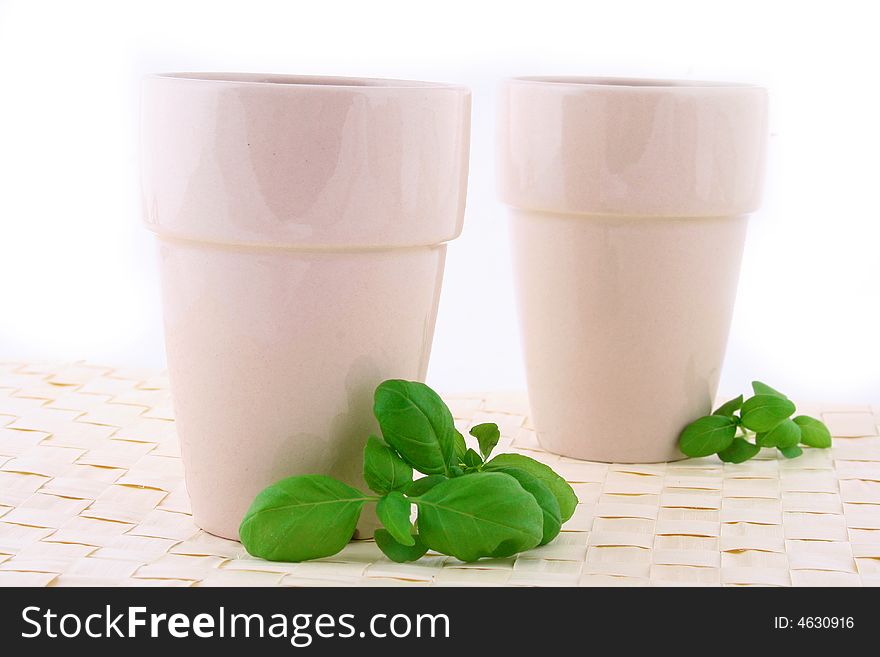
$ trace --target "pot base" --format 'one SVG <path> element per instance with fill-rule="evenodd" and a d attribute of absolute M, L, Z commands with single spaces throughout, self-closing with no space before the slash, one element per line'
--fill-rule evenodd
<path fill-rule="evenodd" d="M 641 458 L 633 458 L 625 455 L 619 456 L 609 456 L 602 452 L 595 452 L 590 449 L 590 446 L 585 446 L 585 450 L 578 450 L 574 452 L 557 450 L 546 444 L 539 434 L 537 434 L 537 439 L 542 448 L 548 452 L 567 458 L 586 462 L 616 464 L 651 464 L 675 462 L 687 459 L 688 457 L 676 449 L 677 453 L 669 456 L 649 456 Z"/>

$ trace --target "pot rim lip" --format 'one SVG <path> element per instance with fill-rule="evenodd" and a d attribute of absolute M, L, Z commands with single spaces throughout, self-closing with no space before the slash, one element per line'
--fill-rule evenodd
<path fill-rule="evenodd" d="M 519 84 L 528 86 L 570 90 L 593 91 L 658 93 L 674 91 L 718 92 L 729 91 L 766 91 L 764 87 L 753 83 L 665 78 L 610 76 L 544 75 L 529 75 L 507 78 L 502 82 L 507 85 Z"/>
<path fill-rule="evenodd" d="M 362 92 L 394 91 L 401 92 L 409 90 L 416 91 L 455 91 L 469 93 L 469 88 L 459 84 L 388 78 L 326 75 L 215 71 L 175 71 L 150 74 L 145 76 L 144 80 L 160 80 L 215 85 L 264 87 L 273 89 L 344 90 L 354 90 Z"/>

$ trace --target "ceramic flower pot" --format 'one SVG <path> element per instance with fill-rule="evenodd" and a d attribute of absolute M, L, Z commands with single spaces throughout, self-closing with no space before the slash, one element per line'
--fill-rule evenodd
<path fill-rule="evenodd" d="M 767 135 L 767 93 L 759 87 L 718 83 L 577 78 L 521 78 L 505 82 L 500 92 L 497 144 L 499 198 L 510 207 L 513 254 L 532 416 L 539 441 L 547 450 L 570 457 L 607 462 L 656 462 L 681 458 L 676 439 L 686 423 L 709 412 L 717 388 L 735 296 L 748 214 L 759 206 Z"/>
<path fill-rule="evenodd" d="M 210 533 L 237 539 L 239 523 L 256 494 L 268 484 L 290 475 L 321 472 L 362 488 L 362 450 L 368 436 L 378 430 L 371 413 L 373 390 L 385 378 L 423 379 L 426 374 L 444 267 L 445 243 L 459 235 L 462 226 L 468 164 L 470 96 L 466 88 L 406 81 L 237 74 L 170 74 L 148 78 L 143 85 L 142 125 L 145 221 L 159 241 L 167 356 L 176 418 L 194 521 Z"/>

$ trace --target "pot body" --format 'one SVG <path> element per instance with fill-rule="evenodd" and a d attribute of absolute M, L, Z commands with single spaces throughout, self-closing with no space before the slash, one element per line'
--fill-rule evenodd
<path fill-rule="evenodd" d="M 573 458 L 610 462 L 657 462 L 683 458 L 677 446 L 678 435 L 688 422 L 710 411 L 719 380 L 735 298 L 748 215 L 759 203 L 766 133 L 766 95 L 754 87 L 648 81 L 569 78 L 511 80 L 502 87 L 498 134 L 499 192 L 511 209 L 510 230 L 530 404 L 538 440 L 547 450 Z"/>
<path fill-rule="evenodd" d="M 145 222 L 158 235 L 169 377 L 194 522 L 211 533 L 236 540 L 240 521 L 259 490 L 287 476 L 313 473 L 331 475 L 363 490 L 362 453 L 367 437 L 378 430 L 371 411 L 374 387 L 387 378 L 424 379 L 428 363 L 448 241 L 460 233 L 466 184 L 469 119 L 469 92 L 458 87 L 378 80 L 237 75 L 195 76 L 187 74 L 154 77 L 145 82 L 143 116 Z M 369 534 L 372 523 L 365 518 L 358 531 Z"/>
<path fill-rule="evenodd" d="M 378 432 L 372 414 L 372 395 L 377 383 L 389 378 L 425 379 L 444 267 L 445 245 L 390 250 L 309 252 L 223 248 L 192 242 L 159 240 L 167 356 L 176 418 L 194 519 L 201 527 L 221 536 L 236 537 L 238 524 L 257 493 L 264 487 L 287 476 L 313 473 L 328 474 L 362 490 L 363 447 L 369 434 Z"/>
<path fill-rule="evenodd" d="M 542 446 L 552 452 L 580 459 L 611 462 L 657 462 L 681 458 L 676 438 L 686 424 L 710 410 L 719 379 L 735 297 L 747 219 L 743 217 L 674 219 L 619 217 L 581 217 L 512 210 L 511 231 L 519 311 L 533 422 Z"/>

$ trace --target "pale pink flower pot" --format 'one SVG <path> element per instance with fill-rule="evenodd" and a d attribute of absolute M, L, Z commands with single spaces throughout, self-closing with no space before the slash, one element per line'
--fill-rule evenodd
<path fill-rule="evenodd" d="M 326 473 L 362 488 L 362 448 L 376 427 L 371 411 L 373 390 L 385 378 L 423 379 L 426 374 L 443 273 L 446 242 L 458 236 L 462 227 L 468 164 L 470 96 L 466 88 L 406 81 L 239 74 L 168 74 L 146 79 L 143 98 L 143 155 L 145 222 L 159 240 L 167 353 L 174 407 L 194 521 L 210 533 L 237 539 L 239 522 L 258 491 L 287 475 Z"/>
<path fill-rule="evenodd" d="M 748 215 L 759 207 L 767 137 L 767 93 L 759 87 L 719 83 L 578 78 L 524 78 L 505 81 L 500 92 L 497 134 L 498 187 L 501 200 L 510 207 L 512 244 L 530 403 L 537 436 L 543 448 L 569 457 L 608 462 L 656 462 L 682 458 L 676 439 L 686 424 L 709 411 L 716 392 L 733 309 Z"/>

